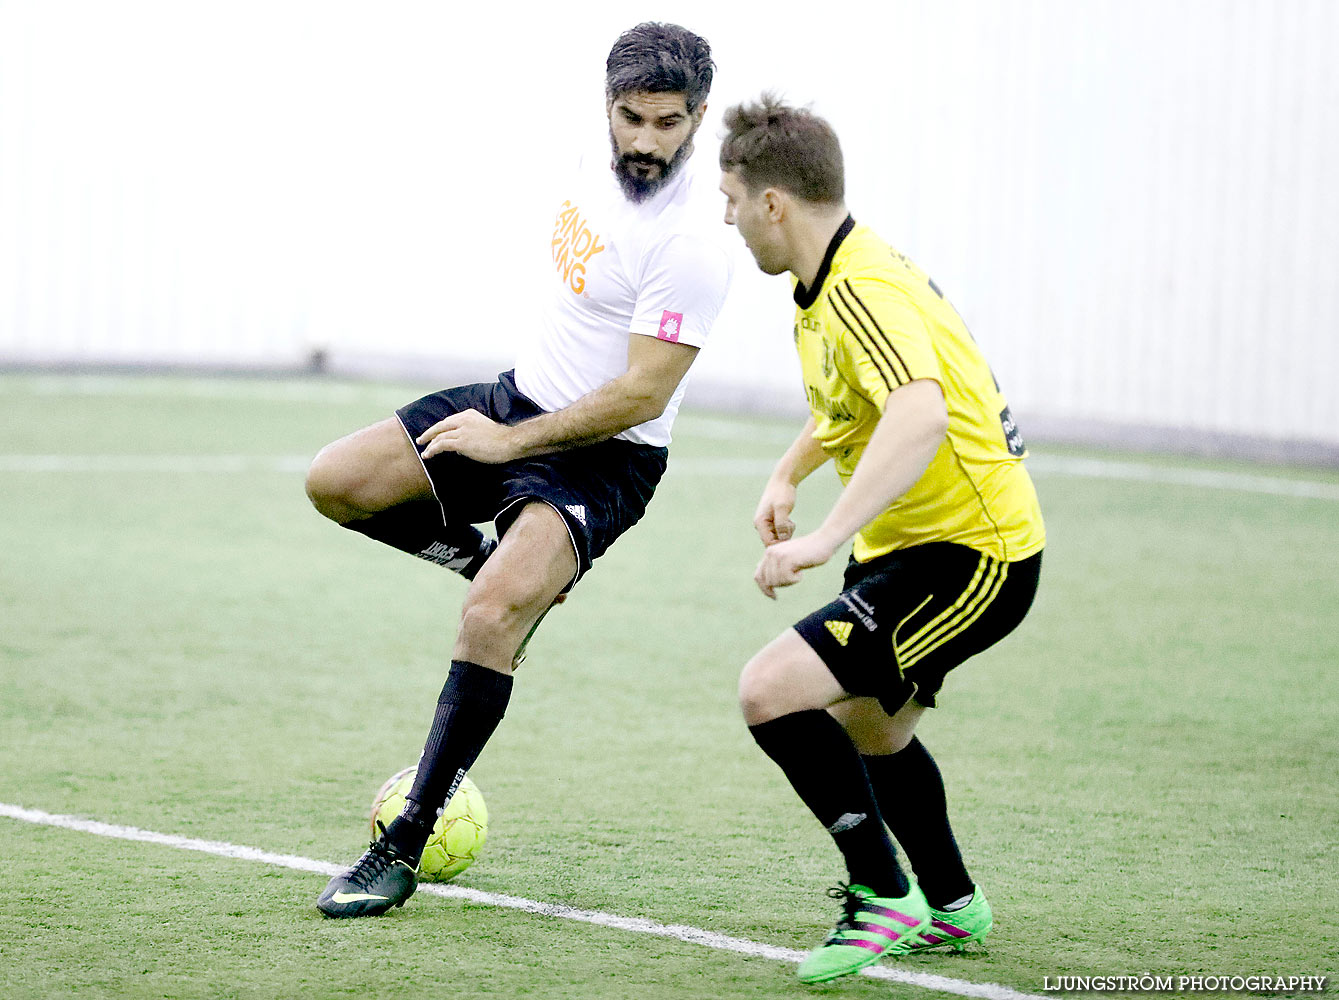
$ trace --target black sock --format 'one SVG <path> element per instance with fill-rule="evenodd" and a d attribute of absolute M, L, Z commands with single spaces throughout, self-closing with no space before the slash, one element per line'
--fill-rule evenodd
<path fill-rule="evenodd" d="M 938 909 L 974 891 L 974 884 L 965 867 L 948 818 L 945 792 L 941 774 L 934 760 L 918 738 L 913 737 L 907 747 L 895 754 L 864 757 L 865 767 L 886 822 L 904 851 L 930 904 Z"/>
<path fill-rule="evenodd" d="M 450 671 L 439 698 L 432 724 L 405 807 L 387 829 L 387 839 L 396 850 L 418 860 L 439 812 L 444 807 L 502 719 L 510 696 L 513 680 L 511 676 L 470 662 L 453 660 Z"/>
<path fill-rule="evenodd" d="M 749 728 L 757 744 L 782 770 L 803 801 L 833 837 L 846 862 L 850 883 L 867 886 L 879 896 L 902 897 L 909 891 L 909 883 L 897 861 L 896 852 L 883 823 L 859 755 L 843 728 L 824 710 L 807 710 L 787 715 Z"/>
<path fill-rule="evenodd" d="M 417 557 L 459 572 L 471 580 L 494 546 L 477 528 L 469 524 L 444 525 L 441 507 L 435 499 L 422 499 L 399 504 L 366 518 L 346 522 L 343 526 Z"/>

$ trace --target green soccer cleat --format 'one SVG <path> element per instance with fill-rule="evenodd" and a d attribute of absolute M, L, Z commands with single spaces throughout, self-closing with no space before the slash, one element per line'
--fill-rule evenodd
<path fill-rule="evenodd" d="M 913 883 L 905 897 L 878 897 L 867 887 L 858 885 L 842 886 L 829 890 L 829 895 L 843 901 L 843 916 L 824 942 L 801 962 L 797 971 L 798 978 L 805 983 L 820 983 L 856 972 L 876 962 L 886 954 L 897 954 L 906 950 L 906 944 L 930 925 L 930 909 L 919 887 Z"/>
<path fill-rule="evenodd" d="M 983 939 L 991 929 L 993 922 L 993 914 L 989 903 L 979 886 L 974 886 L 973 896 L 967 905 L 955 911 L 942 911 L 931 907 L 931 922 L 929 928 L 920 932 L 917 938 L 910 941 L 904 951 L 913 952 L 948 946 L 960 951 L 965 949 L 966 943 Z"/>
<path fill-rule="evenodd" d="M 348 871 L 331 879 L 317 901 L 317 908 L 328 917 L 343 918 L 380 915 L 395 906 L 402 906 L 415 890 L 417 883 L 416 866 L 386 842 L 385 826 L 379 823 L 380 836 Z"/>

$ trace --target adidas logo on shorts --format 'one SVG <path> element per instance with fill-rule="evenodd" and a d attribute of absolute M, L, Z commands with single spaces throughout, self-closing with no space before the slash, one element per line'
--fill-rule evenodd
<path fill-rule="evenodd" d="M 566 510 L 580 521 L 583 526 L 587 525 L 586 512 L 586 508 L 582 505 L 570 505 L 565 505 Z"/>
<path fill-rule="evenodd" d="M 853 627 L 851 623 L 842 621 L 834 621 L 830 620 L 824 622 L 825 627 L 836 639 L 840 646 L 846 646 L 848 642 Z"/>

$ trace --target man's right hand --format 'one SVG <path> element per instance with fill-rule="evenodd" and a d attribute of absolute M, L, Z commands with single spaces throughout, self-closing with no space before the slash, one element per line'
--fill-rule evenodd
<path fill-rule="evenodd" d="M 764 546 L 770 546 L 790 539 L 794 533 L 795 526 L 790 516 L 796 502 L 797 487 L 789 482 L 770 480 L 759 501 L 753 523 Z"/>

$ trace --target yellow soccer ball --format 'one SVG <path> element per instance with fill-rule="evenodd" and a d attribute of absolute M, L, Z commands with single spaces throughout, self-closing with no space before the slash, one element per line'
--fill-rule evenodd
<path fill-rule="evenodd" d="M 468 777 L 464 777 L 456 791 L 435 823 L 419 864 L 419 879 L 431 882 L 448 882 L 473 864 L 486 839 L 488 820 L 487 808 L 481 792 Z M 371 822 L 373 839 L 378 835 L 377 822 L 387 825 L 401 812 L 415 777 L 416 766 L 410 766 L 396 773 L 383 784 L 373 803 Z"/>

